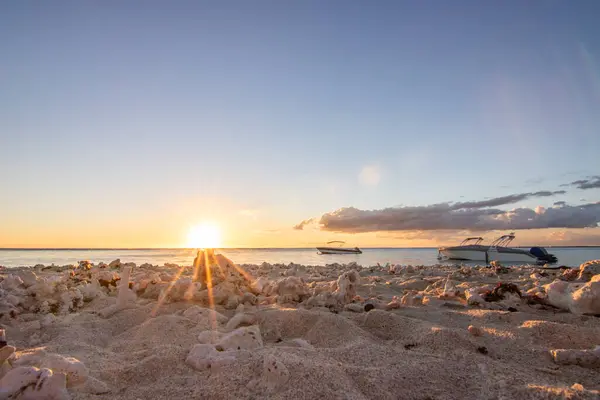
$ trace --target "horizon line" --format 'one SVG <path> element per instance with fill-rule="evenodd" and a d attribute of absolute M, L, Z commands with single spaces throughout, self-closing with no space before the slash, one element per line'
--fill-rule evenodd
<path fill-rule="evenodd" d="M 47 250 L 68 251 L 87 250 L 91 251 L 112 250 L 198 250 L 202 248 L 186 247 L 0 247 L 0 251 L 42 251 Z M 283 250 L 285 249 L 294 250 L 312 249 L 317 247 L 315 245 L 310 247 L 215 247 L 216 250 L 261 250 L 278 249 Z M 383 246 L 379 247 L 375 246 L 373 247 L 359 247 L 362 249 L 436 249 L 442 246 L 407 246 L 409 247 Z M 543 247 L 580 248 L 587 248 L 600 247 L 600 243 L 596 245 L 548 245 Z M 513 246 L 517 248 L 534 247 L 530 245 Z"/>

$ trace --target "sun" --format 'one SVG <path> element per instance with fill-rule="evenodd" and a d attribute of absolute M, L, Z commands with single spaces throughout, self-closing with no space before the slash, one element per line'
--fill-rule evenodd
<path fill-rule="evenodd" d="M 221 245 L 221 233 L 220 229 L 216 224 L 205 223 L 191 227 L 188 236 L 187 247 L 192 248 L 219 248 Z"/>

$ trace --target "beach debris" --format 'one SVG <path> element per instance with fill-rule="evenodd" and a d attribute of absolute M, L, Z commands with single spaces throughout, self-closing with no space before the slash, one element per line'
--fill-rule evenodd
<path fill-rule="evenodd" d="M 367 312 L 371 311 L 371 310 L 375 309 L 375 305 L 371 303 L 368 303 L 364 305 L 364 311 Z"/>
<path fill-rule="evenodd" d="M 590 350 L 586 349 L 585 350 L 573 349 L 558 349 L 550 350 L 550 353 L 555 363 L 562 365 L 578 365 L 585 368 L 591 368 L 600 367 L 600 346 L 596 346 L 595 348 Z"/>
<path fill-rule="evenodd" d="M 571 283 L 560 280 L 556 280 L 549 284 L 544 286 L 547 297 L 548 304 L 561 309 L 567 310 L 575 314 L 583 314 L 600 315 L 600 275 L 594 275 L 588 283 Z"/>
<path fill-rule="evenodd" d="M 518 286 L 512 283 L 498 283 L 494 289 L 490 291 L 486 291 L 482 296 L 485 301 L 490 302 L 494 302 L 504 300 L 507 294 L 512 294 L 516 295 L 520 298 L 522 296 Z"/>
<path fill-rule="evenodd" d="M 483 330 L 479 327 L 473 325 L 469 325 L 468 328 L 467 327 L 469 333 L 474 336 L 482 336 L 483 334 Z"/>

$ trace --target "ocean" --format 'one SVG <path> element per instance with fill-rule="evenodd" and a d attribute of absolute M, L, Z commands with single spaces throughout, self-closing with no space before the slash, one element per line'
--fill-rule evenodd
<path fill-rule="evenodd" d="M 315 248 L 292 249 L 270 248 L 258 249 L 223 249 L 216 251 L 224 254 L 238 264 L 282 263 L 286 264 L 293 263 L 309 265 L 320 265 L 355 262 L 365 267 L 374 265 L 387 263 L 407 265 L 433 265 L 439 263 L 436 248 L 363 248 L 363 254 L 335 255 L 318 255 Z M 88 260 L 95 263 L 102 262 L 107 263 L 118 258 L 123 262 L 133 262 L 139 265 L 146 262 L 157 265 L 172 263 L 183 265 L 191 265 L 196 254 L 194 249 L 0 249 L 0 266 L 8 267 L 31 266 L 38 264 L 51 265 L 59 265 L 74 264 L 82 260 Z M 588 260 L 600 259 L 600 247 L 554 247 L 546 249 L 558 257 L 558 264 L 575 267 Z"/>

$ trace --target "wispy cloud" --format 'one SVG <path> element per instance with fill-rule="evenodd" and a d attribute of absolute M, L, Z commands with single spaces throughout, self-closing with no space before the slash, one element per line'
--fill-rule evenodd
<path fill-rule="evenodd" d="M 566 193 L 562 191 L 541 191 L 528 193 L 516 194 L 480 201 L 435 204 L 426 206 L 396 207 L 374 210 L 362 210 L 352 207 L 343 208 L 323 215 L 317 221 L 313 218 L 301 222 L 295 229 L 301 229 L 306 225 L 313 223 L 318 224 L 322 230 L 351 233 L 388 231 L 466 230 L 473 231 L 520 229 L 563 228 L 575 228 L 596 227 L 600 221 L 600 202 L 576 206 L 572 206 L 562 203 L 550 208 L 538 207 L 534 209 L 528 208 L 517 208 L 510 211 L 491 208 L 514 203 L 533 197 L 546 197 Z"/>
<path fill-rule="evenodd" d="M 361 184 L 368 186 L 377 186 L 381 179 L 381 169 L 379 165 L 368 165 L 363 167 L 358 176 L 358 179 Z"/>
<path fill-rule="evenodd" d="M 540 177 L 535 177 L 537 178 L 532 178 L 525 181 L 525 184 L 528 185 L 534 185 L 539 184 L 543 182 L 544 182 L 544 178 Z"/>
<path fill-rule="evenodd" d="M 573 186 L 579 189 L 583 190 L 600 188 L 600 176 L 591 176 L 590 178 L 577 180 L 567 184 L 563 184 L 560 186 Z"/>
<path fill-rule="evenodd" d="M 260 212 L 259 210 L 251 209 L 243 209 L 238 212 L 240 216 L 241 215 L 255 220 L 259 218 L 258 217 Z"/>
<path fill-rule="evenodd" d="M 309 225 L 317 221 L 316 220 L 315 218 L 310 218 L 300 222 L 300 223 L 294 226 L 293 229 L 298 230 L 303 230 L 305 226 Z"/>
<path fill-rule="evenodd" d="M 566 191 L 562 190 L 558 191 L 543 191 L 515 194 L 489 199 L 481 201 L 463 202 L 454 203 L 452 207 L 454 210 L 469 208 L 474 208 L 495 207 L 503 205 L 512 204 L 519 202 L 532 197 L 548 197 L 558 195 L 566 194 Z"/>

